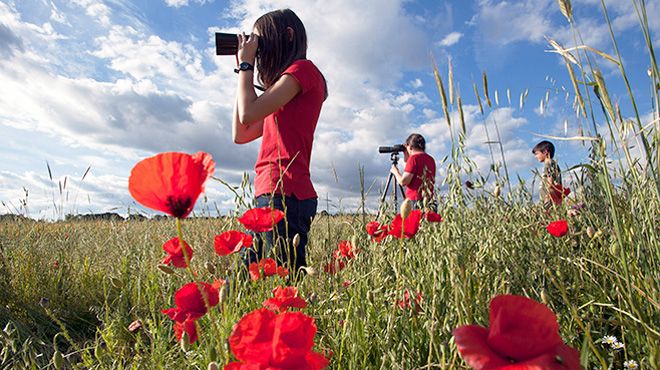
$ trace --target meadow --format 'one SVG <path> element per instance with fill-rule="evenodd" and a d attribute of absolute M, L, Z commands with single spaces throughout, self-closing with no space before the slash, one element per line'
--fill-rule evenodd
<path fill-rule="evenodd" d="M 443 222 L 421 221 L 420 230 L 411 239 L 388 237 L 378 244 L 366 232 L 367 223 L 376 220 L 376 215 L 362 210 L 352 214 L 316 215 L 310 234 L 307 276 L 296 282 L 280 275 L 253 281 L 240 274 L 240 255 L 218 256 L 213 249 L 215 235 L 230 230 L 245 230 L 235 217 L 188 217 L 178 222 L 172 217 L 149 220 L 65 220 L 50 222 L 7 216 L 0 223 L 0 367 L 11 369 L 75 368 L 96 369 L 211 369 L 234 360 L 227 342 L 233 327 L 245 314 L 261 307 L 275 287 L 295 284 L 308 306 L 300 310 L 315 320 L 314 350 L 329 358 L 329 369 L 469 369 L 458 353 L 452 333 L 456 327 L 467 324 L 488 325 L 489 300 L 500 294 L 522 295 L 546 304 L 557 316 L 563 341 L 579 351 L 582 368 L 629 369 L 633 360 L 642 369 L 660 369 L 660 120 L 642 122 L 638 114 L 624 120 L 609 95 L 595 58 L 610 60 L 587 48 L 566 49 L 556 43 L 555 50 L 565 59 L 574 88 L 574 107 L 584 127 L 584 136 L 569 138 L 591 148 L 590 158 L 564 175 L 572 178 L 571 196 L 548 212 L 533 201 L 534 185 L 509 178 L 505 160 L 483 175 L 465 154 L 465 126 L 449 120 L 451 111 L 461 113 L 461 99 L 454 93 L 451 69 L 446 79 L 434 68 L 449 129 L 453 132 L 452 152 L 447 160 L 448 176 L 440 181 L 447 190 L 438 195 Z M 190 281 L 193 270 L 196 281 L 230 280 L 222 292 L 219 304 L 199 320 L 199 338 L 194 344 L 176 341 L 172 320 L 160 311 L 172 307 L 174 292 Z M 162 267 L 163 243 L 178 235 L 177 227 L 195 252 L 188 270 Z M 325 268 L 340 243 L 347 241 L 358 250 L 341 271 L 330 273 Z M 651 59 L 652 117 L 658 117 L 659 75 L 650 36 L 646 40 Z M 560 238 L 549 234 L 545 227 L 555 220 L 568 220 L 568 233 Z M 483 110 L 491 109 L 486 74 L 476 96 Z M 236 217 L 243 213 L 251 200 L 237 190 Z M 642 29 L 649 33 L 643 2 L 635 1 Z M 389 224 L 397 210 L 384 211 L 377 221 Z M 568 20 L 573 22 L 569 1 L 559 1 Z M 616 350 L 602 338 L 613 335 L 622 346 Z M 621 56 L 611 57 L 627 79 Z M 605 123 L 606 130 L 598 133 L 596 121 Z M 636 108 L 634 96 L 626 103 Z"/>

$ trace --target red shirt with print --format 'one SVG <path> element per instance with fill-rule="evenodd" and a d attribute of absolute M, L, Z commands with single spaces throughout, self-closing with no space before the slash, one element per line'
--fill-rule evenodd
<path fill-rule="evenodd" d="M 318 197 L 312 184 L 309 170 L 314 133 L 325 96 L 325 82 L 322 75 L 312 62 L 308 60 L 296 60 L 281 75 L 288 74 L 295 78 L 302 90 L 292 100 L 264 119 L 262 141 L 257 161 L 255 165 L 255 196 L 266 194 L 283 194 L 287 196 L 294 196 L 300 200 Z"/>
<path fill-rule="evenodd" d="M 413 176 L 405 191 L 407 199 L 414 200 L 421 200 L 423 195 L 428 194 L 429 197 L 433 195 L 433 189 L 436 169 L 435 160 L 431 156 L 423 152 L 421 153 L 415 153 L 408 158 L 404 171 L 412 174 Z"/>

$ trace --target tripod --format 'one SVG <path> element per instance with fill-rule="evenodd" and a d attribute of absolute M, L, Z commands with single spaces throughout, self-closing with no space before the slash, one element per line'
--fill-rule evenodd
<path fill-rule="evenodd" d="M 397 187 L 401 193 L 402 199 L 405 199 L 405 192 L 402 186 L 396 182 L 394 174 L 390 172 L 388 178 L 385 188 L 381 196 L 377 218 L 379 217 L 382 211 L 386 205 L 385 199 L 388 193 L 390 185 L 394 179 L 395 184 L 392 188 L 393 196 L 393 202 L 392 206 L 396 213 L 398 205 Z M 391 152 L 391 161 L 392 165 L 397 165 L 399 158 L 399 152 Z"/>

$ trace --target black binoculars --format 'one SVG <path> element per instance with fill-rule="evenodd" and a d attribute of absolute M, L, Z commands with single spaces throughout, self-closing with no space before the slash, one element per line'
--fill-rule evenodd
<path fill-rule="evenodd" d="M 215 32 L 216 50 L 216 55 L 236 55 L 238 51 L 238 38 L 237 34 Z M 262 48 L 262 40 L 260 37 L 258 40 L 259 45 L 258 48 Z M 248 37 L 248 35 L 245 36 Z"/>

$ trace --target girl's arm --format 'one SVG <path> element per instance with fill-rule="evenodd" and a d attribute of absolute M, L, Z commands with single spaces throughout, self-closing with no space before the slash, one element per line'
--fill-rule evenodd
<path fill-rule="evenodd" d="M 263 135 L 263 119 L 283 106 L 296 96 L 301 90 L 300 86 L 296 79 L 289 75 L 283 75 L 259 97 L 254 90 L 254 71 L 239 71 L 237 97 L 234 109 L 232 130 L 234 142 L 239 143 L 247 143 Z M 254 64 L 255 57 L 258 44 L 258 36 L 252 35 L 246 39 L 244 35 L 239 34 L 239 51 L 237 56 L 239 61 Z"/>
<path fill-rule="evenodd" d="M 250 124 L 244 124 L 240 123 L 238 116 L 237 104 L 234 104 L 233 112 L 232 133 L 233 142 L 237 144 L 243 144 L 248 143 L 262 136 L 263 134 L 263 120 Z"/>
<path fill-rule="evenodd" d="M 403 186 L 407 186 L 411 181 L 413 177 L 413 173 L 405 172 L 402 176 L 397 166 L 396 165 L 392 165 L 391 172 L 395 177 L 398 183 L 402 185 Z"/>

